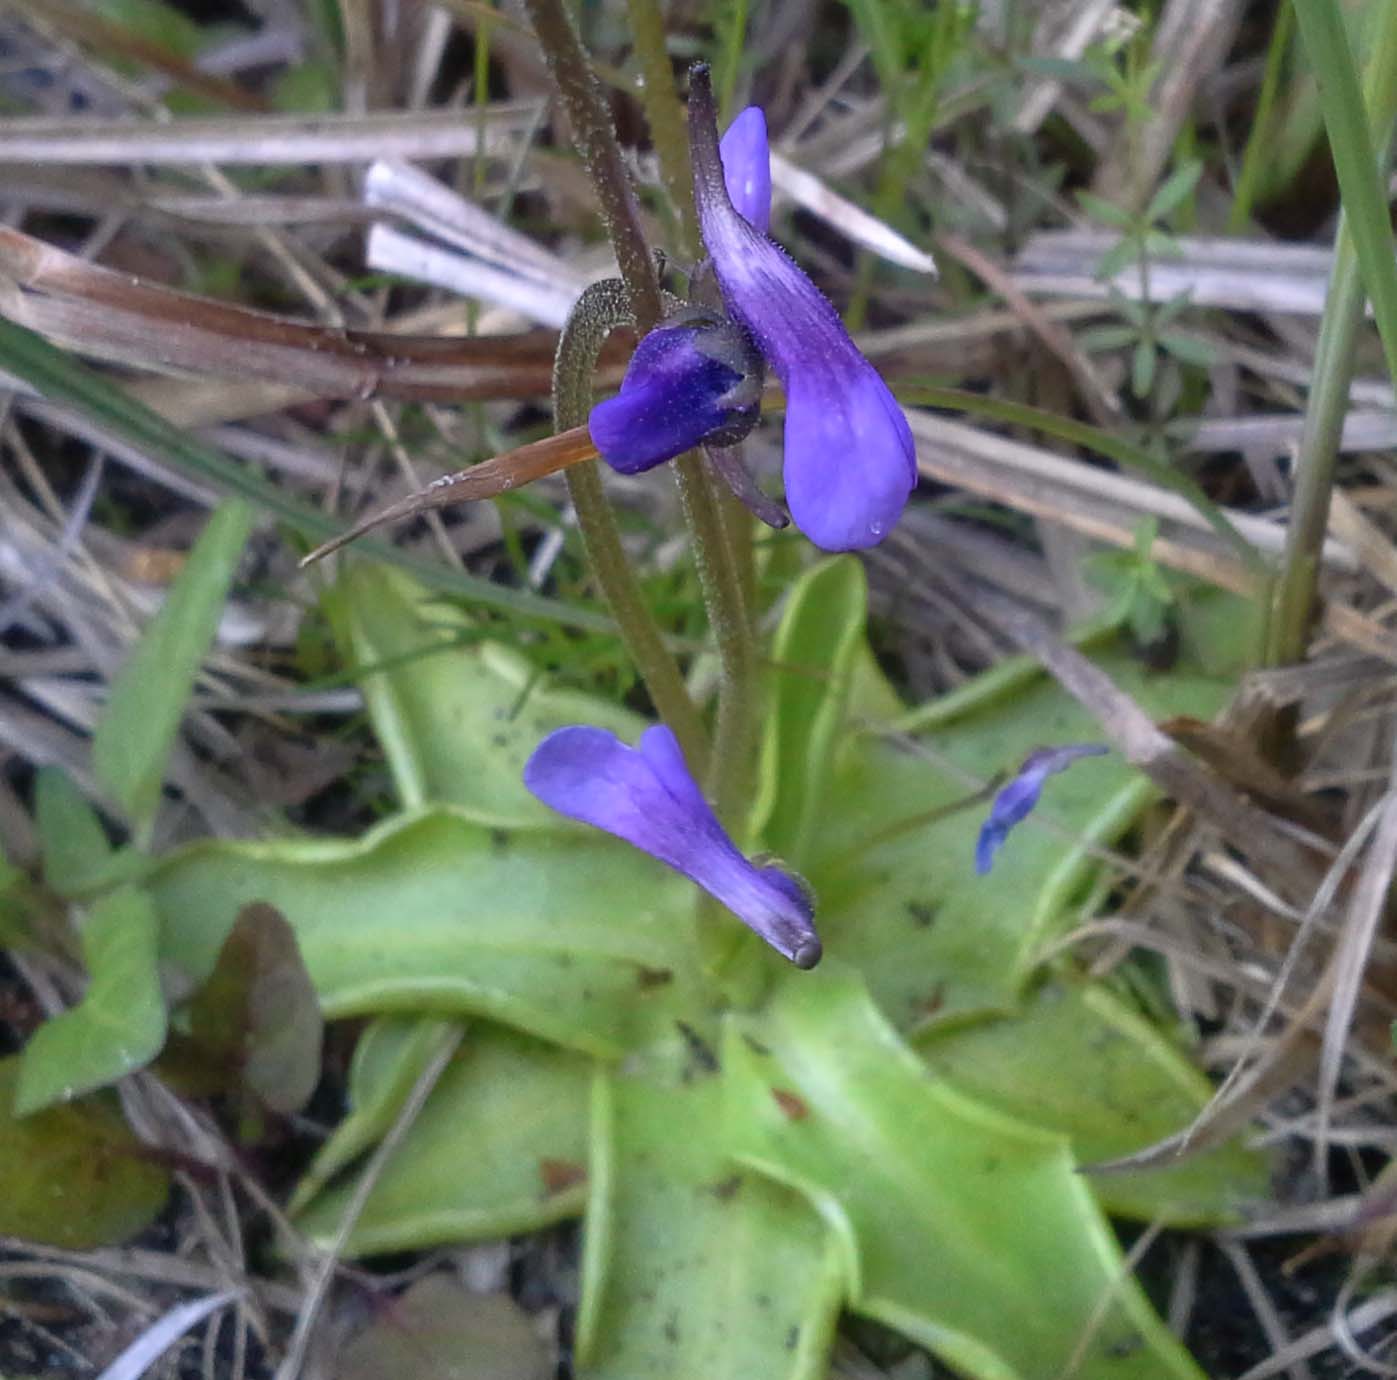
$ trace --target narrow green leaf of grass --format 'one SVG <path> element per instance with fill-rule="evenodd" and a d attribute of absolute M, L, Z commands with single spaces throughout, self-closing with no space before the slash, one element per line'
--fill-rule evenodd
<path fill-rule="evenodd" d="M 125 811 L 139 835 L 147 829 L 158 804 L 166 763 L 198 670 L 212 642 L 254 514 L 243 500 L 230 500 L 214 513 L 134 651 L 113 680 L 107 704 L 93 739 L 93 765 L 98 776 Z"/>
<path fill-rule="evenodd" d="M 1274 157 L 1271 124 L 1285 56 L 1290 43 L 1294 25 L 1294 12 L 1289 4 L 1282 4 L 1278 11 L 1270 41 L 1261 85 L 1227 223 L 1228 232 L 1240 234 L 1249 224 L 1266 161 Z"/>
<path fill-rule="evenodd" d="M 95 371 L 56 348 L 35 333 L 0 317 L 0 366 L 47 398 L 66 406 L 112 437 L 138 448 L 146 454 L 196 476 L 223 492 L 244 497 L 291 526 L 300 536 L 317 543 L 344 531 L 342 523 L 295 499 L 199 439 L 183 432 Z M 594 611 L 576 608 L 530 592 L 507 588 L 444 566 L 412 560 L 387 543 L 364 539 L 355 548 L 361 555 L 382 560 L 412 573 L 433 588 L 517 617 L 558 622 L 593 631 L 614 632 L 613 621 Z"/>
<path fill-rule="evenodd" d="M 953 388 L 919 385 L 894 387 L 898 399 L 906 404 L 944 408 L 1031 429 L 1087 449 L 1141 473 L 1161 487 L 1177 493 L 1189 502 L 1253 573 L 1266 578 L 1270 572 L 1263 558 L 1193 479 L 1140 447 L 1099 428 L 1042 409 Z"/>
<path fill-rule="evenodd" d="M 1379 160 L 1372 131 L 1379 131 L 1378 143 L 1386 146 L 1397 105 L 1397 5 L 1382 6 L 1383 17 L 1367 75 L 1366 107 L 1339 5 L 1333 0 L 1295 0 L 1295 11 L 1303 41 L 1318 79 L 1319 97 L 1345 214 L 1345 225 L 1352 238 L 1392 378 L 1397 381 L 1397 269 L 1385 188 L 1387 156 Z"/>

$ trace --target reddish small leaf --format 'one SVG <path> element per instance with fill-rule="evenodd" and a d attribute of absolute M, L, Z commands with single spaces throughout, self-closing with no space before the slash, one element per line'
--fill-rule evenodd
<path fill-rule="evenodd" d="M 319 1079 L 323 1025 L 318 999 L 296 943 L 294 932 L 279 911 L 263 902 L 244 906 L 222 947 L 213 972 L 189 1004 L 190 1034 L 204 1061 L 224 1071 L 229 1083 L 240 1084 L 271 1110 L 285 1115 L 303 1107 Z"/>

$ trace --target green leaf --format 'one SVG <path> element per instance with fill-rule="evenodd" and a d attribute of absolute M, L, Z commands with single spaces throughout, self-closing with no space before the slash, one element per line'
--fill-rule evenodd
<path fill-rule="evenodd" d="M 1147 396 L 1153 384 L 1156 371 L 1157 357 L 1155 344 L 1152 339 L 1146 338 L 1137 342 L 1132 357 L 1131 381 L 1132 391 L 1137 398 L 1143 398 Z"/>
<path fill-rule="evenodd" d="M 1096 353 L 1122 348 L 1133 344 L 1139 333 L 1136 326 L 1128 324 L 1116 324 L 1090 328 L 1079 333 L 1076 340 L 1080 348 L 1090 353 Z"/>
<path fill-rule="evenodd" d="M 358 1255 L 491 1238 L 536 1229 L 579 1214 L 585 1197 L 590 1061 L 506 1030 L 481 1026 L 473 1030 L 385 1167 L 349 1237 L 346 1251 Z M 297 1219 L 300 1229 L 322 1246 L 333 1239 L 354 1188 L 352 1180 L 321 1193 Z"/>
<path fill-rule="evenodd" d="M 189 1038 L 234 1087 L 241 1085 L 270 1110 L 286 1115 L 301 1110 L 313 1092 L 320 1076 L 323 1025 L 317 997 L 298 949 L 294 932 L 281 914 L 263 901 L 244 906 L 222 945 L 212 973 L 189 1003 Z"/>
<path fill-rule="evenodd" d="M 359 679 L 377 737 L 388 758 L 403 805 L 455 804 L 480 822 L 509 828 L 557 828 L 559 817 L 529 794 L 522 784 L 523 765 L 540 739 L 555 728 L 574 723 L 598 724 L 633 742 L 645 725 L 637 715 L 601 699 L 547 684 L 525 657 L 499 643 L 483 640 L 469 615 L 435 597 L 414 579 L 381 565 L 357 564 L 348 569 L 330 603 L 337 639 L 349 664 L 366 669 Z"/>
<path fill-rule="evenodd" d="M 724 1047 L 734 1153 L 741 1162 L 804 1194 L 836 1232 L 852 1285 L 850 1307 L 920 1342 L 956 1372 L 980 1380 L 1035 1380 L 1070 1373 L 1082 1380 L 1156 1380 L 1165 1375 L 1201 1380 L 1201 1374 L 1155 1313 L 1124 1265 L 1116 1240 L 1072 1162 L 1066 1141 L 982 1107 L 931 1076 L 883 1019 L 855 975 L 833 963 L 797 981 L 786 979 L 766 1016 L 733 1020 Z"/>
<path fill-rule="evenodd" d="M 391 1016 L 374 1019 L 358 1038 L 349 1070 L 346 1099 L 349 1110 L 314 1157 L 288 1204 L 288 1212 L 295 1216 L 318 1194 L 328 1181 L 383 1137 L 388 1131 L 419 1077 L 447 1043 L 455 1039 L 458 1023 L 441 1017 Z"/>
<path fill-rule="evenodd" d="M 1343 204 L 1344 218 L 1335 258 L 1343 257 L 1343 239 L 1350 239 L 1374 313 L 1390 375 L 1397 381 L 1397 264 L 1394 259 L 1386 177 L 1392 150 L 1392 131 L 1397 95 L 1397 13 L 1387 6 L 1378 7 L 1367 50 L 1369 59 L 1362 90 L 1341 6 L 1331 0 L 1316 0 L 1296 6 L 1295 12 L 1304 46 L 1318 78 L 1318 95 Z M 1375 142 L 1373 130 L 1381 131 Z"/>
<path fill-rule="evenodd" d="M 691 1000 L 699 979 L 691 929 L 692 885 L 629 846 L 593 830 L 507 832 L 483 827 L 448 808 L 386 822 L 357 841 L 200 842 L 170 856 L 150 875 L 150 887 L 163 922 L 162 956 L 198 980 L 210 972 L 224 938 L 242 907 L 258 900 L 276 907 L 290 923 L 328 1018 L 399 1010 L 486 1015 L 573 1048 L 604 1056 L 617 1056 L 679 1002 Z"/>
<path fill-rule="evenodd" d="M 161 1049 L 166 1034 L 166 1014 L 156 966 L 156 917 L 149 896 L 130 887 L 110 893 L 93 905 L 81 933 L 83 957 L 91 981 L 80 1004 L 48 1021 L 37 1030 L 23 1051 L 14 1108 L 22 1116 L 111 1083 L 150 1062 Z"/>
<path fill-rule="evenodd" d="M 1124 231 L 1131 228 L 1133 220 L 1129 212 L 1111 202 L 1089 192 L 1078 190 L 1078 199 L 1084 210 L 1094 219 L 1106 225 Z"/>
<path fill-rule="evenodd" d="M 1206 340 L 1180 333 L 1167 331 L 1160 334 L 1159 342 L 1165 350 L 1183 362 L 1203 368 L 1211 367 L 1216 361 L 1216 354 L 1213 348 Z"/>
<path fill-rule="evenodd" d="M 68 1249 L 83 1249 L 122 1242 L 146 1228 L 162 1210 L 169 1188 L 168 1174 L 144 1158 L 145 1149 L 121 1120 L 114 1097 L 97 1096 L 20 1118 L 13 1112 L 20 1059 L 0 1059 L 0 1210 L 0 1235 Z"/>
<path fill-rule="evenodd" d="M 1124 270 L 1137 265 L 1141 256 L 1141 246 L 1133 236 L 1126 236 L 1105 252 L 1097 264 L 1094 276 L 1100 280 L 1111 280 Z"/>
<path fill-rule="evenodd" d="M 237 499 L 222 506 L 211 518 L 134 651 L 115 678 L 93 741 L 93 768 L 139 830 L 148 825 L 158 805 L 165 766 L 199 667 L 214 637 L 241 552 L 250 531 L 252 512 L 247 504 Z"/>
<path fill-rule="evenodd" d="M 580 1374 L 587 1380 L 649 1380 L 653 1377 L 759 1377 L 763 1380 L 814 1380 L 827 1374 L 827 1351 L 845 1284 L 826 1228 L 798 1195 L 732 1163 L 724 1113 L 724 1083 L 712 1051 L 692 1032 L 688 1040 L 656 1046 L 623 1070 L 600 1074 L 576 1345 Z"/>
<path fill-rule="evenodd" d="M 367 1326 L 344 1345 L 335 1359 L 332 1373 L 340 1380 L 401 1380 L 408 1375 L 426 1380 L 549 1380 L 556 1369 L 529 1316 L 510 1296 L 471 1293 L 456 1277 L 440 1272 L 426 1275 L 373 1314 Z"/>
<path fill-rule="evenodd" d="M 1114 755 L 1083 762 L 1055 782 L 1049 799 L 1016 834 L 987 878 L 974 875 L 974 849 L 985 806 L 945 813 L 978 782 L 1013 769 L 1037 746 L 1099 738 L 1097 723 L 1053 683 L 1040 676 L 1017 685 L 1013 696 L 972 704 L 925 736 L 929 754 L 899 737 L 851 736 L 828 791 L 840 806 L 823 814 L 812 835 L 808 876 L 819 900 L 817 918 L 826 953 L 859 965 L 887 1016 L 902 1029 L 956 1013 L 1012 1006 L 1043 945 L 1057 932 L 1069 901 L 1084 890 L 1096 867 L 1087 850 L 1118 838 L 1151 794 L 1147 781 Z M 1125 651 L 1114 647 L 1095 656 L 1098 664 L 1154 715 L 1190 714 L 1210 719 L 1228 699 L 1232 682 L 1181 664 L 1166 674 L 1152 674 Z M 1041 826 L 1049 818 L 1066 834 Z M 1238 618 L 1240 601 L 1226 601 Z"/>
<path fill-rule="evenodd" d="M 101 874 L 110 861 L 112 849 L 99 818 L 67 774 L 60 767 L 43 767 L 36 776 L 34 801 L 35 820 L 42 849 L 45 883 L 64 894 L 79 887 L 78 879 Z"/>
<path fill-rule="evenodd" d="M 1197 160 L 1192 160 L 1179 167 L 1156 191 L 1147 206 L 1144 219 L 1151 223 L 1164 219 L 1178 209 L 1194 190 L 1203 172 L 1203 164 Z"/>
<path fill-rule="evenodd" d="M 1195 1119 L 1212 1093 L 1212 1086 L 1183 1054 L 1153 1026 L 1103 986 L 1058 979 L 1042 984 L 1012 1016 L 934 1031 L 918 1048 L 937 1077 L 978 1101 L 1035 1126 L 1067 1135 L 1077 1164 L 1101 1162 L 1128 1155 L 1181 1130 Z M 1243 1207 L 1269 1200 L 1270 1164 L 1267 1157 L 1231 1142 L 1162 1169 L 1087 1177 L 1099 1200 L 1110 1213 L 1174 1226 L 1219 1227 L 1240 1221 Z"/>
<path fill-rule="evenodd" d="M 775 803 L 765 829 L 766 845 L 797 868 L 802 867 L 807 840 L 815 818 L 826 810 L 828 775 L 844 725 L 855 658 L 866 648 L 864 632 L 868 586 L 861 562 L 845 556 L 824 561 L 804 573 L 791 589 L 772 649 L 772 699 L 767 731 L 772 735 L 776 780 Z"/>

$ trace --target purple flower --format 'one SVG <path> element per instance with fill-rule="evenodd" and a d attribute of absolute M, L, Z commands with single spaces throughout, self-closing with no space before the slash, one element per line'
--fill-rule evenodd
<path fill-rule="evenodd" d="M 759 232 L 766 234 L 769 228 L 771 203 L 770 159 L 765 115 L 759 107 L 750 106 L 737 115 L 720 141 L 719 149 L 726 190 L 734 209 Z"/>
<path fill-rule="evenodd" d="M 905 416 L 876 370 L 858 351 L 833 308 L 807 276 L 764 232 L 769 174 L 764 125 L 744 111 L 720 152 L 708 68 L 700 63 L 691 68 L 689 120 L 696 200 L 702 236 L 728 311 L 749 332 L 782 381 L 787 399 L 784 470 L 786 497 L 794 519 L 812 542 L 826 550 L 857 549 L 875 544 L 890 532 L 917 480 L 914 444 Z"/>
<path fill-rule="evenodd" d="M 696 308 L 681 309 L 643 337 L 632 357 L 617 395 L 594 406 L 587 427 L 600 455 L 617 472 L 637 474 L 679 455 L 706 440 L 725 447 L 743 438 L 758 422 L 765 366 L 743 331 L 717 313 Z"/>
<path fill-rule="evenodd" d="M 990 871 L 995 855 L 1003 844 L 1009 831 L 1026 817 L 1037 805 L 1047 776 L 1063 771 L 1079 758 L 1107 753 L 1110 748 L 1101 744 L 1076 744 L 1033 751 L 1023 762 L 1017 774 L 995 797 L 988 817 L 981 829 L 976 846 L 976 872 L 983 876 Z"/>
<path fill-rule="evenodd" d="M 698 884 L 796 966 L 808 970 L 820 960 L 822 949 L 813 925 L 812 901 L 800 880 L 777 867 L 749 862 L 729 838 L 689 772 L 677 740 L 666 726 L 649 727 L 633 749 L 604 729 L 582 726 L 565 727 L 550 734 L 536 748 L 524 770 L 524 784 L 535 796 L 560 813 L 611 833 L 654 857 Z"/>

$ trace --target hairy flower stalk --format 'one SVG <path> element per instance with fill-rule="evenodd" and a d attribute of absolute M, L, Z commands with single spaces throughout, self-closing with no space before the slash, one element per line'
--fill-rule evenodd
<path fill-rule="evenodd" d="M 646 729 L 633 749 L 604 729 L 576 725 L 552 732 L 538 746 L 525 768 L 524 784 L 539 799 L 562 814 L 614 834 L 695 882 L 777 951 L 801 969 L 813 968 L 823 953 L 813 923 L 813 904 L 802 881 L 778 866 L 748 861 L 728 836 L 690 772 L 674 735 L 664 725 Z"/>

